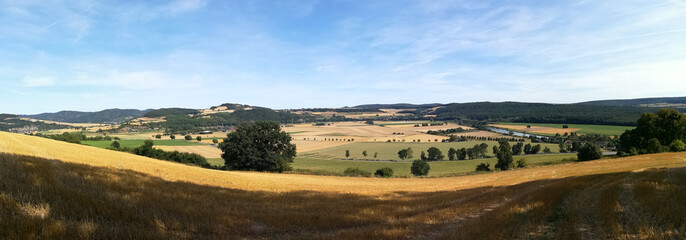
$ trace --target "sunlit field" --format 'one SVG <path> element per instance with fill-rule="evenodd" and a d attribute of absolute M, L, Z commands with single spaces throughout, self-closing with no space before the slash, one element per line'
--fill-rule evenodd
<path fill-rule="evenodd" d="M 686 231 L 685 201 L 686 153 L 668 153 L 538 167 L 496 173 L 444 178 L 408 178 L 386 179 L 215 171 L 85 146 L 2 132 L 0 137 L 0 236 L 4 239 L 45 238 L 126 238 L 130 237 L 191 239 L 214 238 L 300 238 L 319 239 L 432 238 L 461 239 L 544 238 L 572 239 L 579 238 L 683 238 Z"/>

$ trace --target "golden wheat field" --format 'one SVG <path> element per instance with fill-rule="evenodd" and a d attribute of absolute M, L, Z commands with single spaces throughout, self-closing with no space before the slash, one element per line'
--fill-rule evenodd
<path fill-rule="evenodd" d="M 129 154 L 0 131 L 0 239 L 235 239 L 239 238 L 314 239 L 645 239 L 686 238 L 686 153 L 666 153 L 524 169 L 495 173 L 446 178 L 409 178 L 383 179 L 217 171 L 141 157 Z"/>

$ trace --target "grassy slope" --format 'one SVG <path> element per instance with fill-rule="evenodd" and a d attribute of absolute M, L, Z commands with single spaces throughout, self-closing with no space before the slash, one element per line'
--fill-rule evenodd
<path fill-rule="evenodd" d="M 676 153 L 649 155 L 542 167 L 489 174 L 435 179 L 390 179 L 334 177 L 212 171 L 84 146 L 0 132 L 0 230 L 0 239 L 54 238 L 117 239 L 134 237 L 150 239 L 257 238 L 357 239 L 438 238 L 520 239 L 542 238 L 553 239 L 682 238 L 686 237 L 686 191 L 686 153 Z"/>
<path fill-rule="evenodd" d="M 581 134 L 590 134 L 613 135 L 621 135 L 624 131 L 633 129 L 634 127 L 625 126 L 603 125 L 598 125 L 576 124 L 566 124 L 571 128 L 576 128 L 581 129 L 575 132 Z M 548 127 L 557 128 L 561 128 L 565 124 L 542 123 L 516 123 L 506 122 L 504 123 L 497 123 L 500 125 L 504 125 L 525 126 L 529 125 L 534 126 Z"/>
<path fill-rule="evenodd" d="M 438 142 L 424 143 L 396 143 L 366 142 L 359 142 L 323 149 L 311 151 L 301 154 L 302 157 L 308 158 L 332 160 L 340 160 L 345 158 L 345 151 L 350 149 L 351 159 L 367 159 L 374 160 L 373 153 L 378 152 L 377 160 L 399 160 L 397 152 L 408 147 L 413 149 L 413 155 L 415 159 L 420 157 L 421 151 L 425 151 L 431 147 L 436 147 L 440 149 L 447 160 L 447 154 L 450 147 L 457 149 L 465 147 L 470 148 L 477 144 L 485 143 L 489 145 L 487 149 L 487 154 L 492 156 L 492 147 L 498 144 L 496 141 L 468 141 L 464 142 L 460 142 L 442 143 Z M 554 152 L 559 152 L 559 146 L 556 144 L 541 144 L 543 148 L 547 146 Z M 369 155 L 366 158 L 361 154 L 365 149 Z"/>
<path fill-rule="evenodd" d="M 203 145 L 193 140 L 194 141 L 178 140 L 153 140 L 154 145 L 163 146 L 184 146 Z M 82 141 L 81 143 L 83 144 L 100 148 L 105 148 L 110 147 L 113 141 Z M 120 140 L 119 142 L 122 147 L 135 147 L 143 145 L 145 140 Z"/>

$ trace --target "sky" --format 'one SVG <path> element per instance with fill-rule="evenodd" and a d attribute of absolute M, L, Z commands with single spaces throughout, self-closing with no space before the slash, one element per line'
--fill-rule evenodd
<path fill-rule="evenodd" d="M 111 108 L 130 108 L 141 109 L 171 107 L 206 108 L 224 103 L 236 103 L 275 108 L 341 107 L 375 103 L 442 103 L 488 101 L 512 101 L 566 103 L 605 99 L 686 96 L 686 0 L 609 0 L 557 1 L 501 0 L 497 1 L 389 0 L 217 0 L 125 1 L 76 0 L 0 0 L 0 112 L 26 114 L 65 110 L 96 111 Z"/>

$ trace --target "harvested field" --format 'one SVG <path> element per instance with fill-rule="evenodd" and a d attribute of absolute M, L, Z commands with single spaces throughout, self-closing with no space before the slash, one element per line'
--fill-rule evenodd
<path fill-rule="evenodd" d="M 291 239 L 396 239 L 400 238 L 495 239 L 511 239 L 554 238 L 559 239 L 638 238 L 686 238 L 686 206 L 684 189 L 686 185 L 686 153 L 666 153 L 524 169 L 497 173 L 458 177 L 421 179 L 416 178 L 396 179 L 361 178 L 215 171 L 90 147 L 28 136 L 0 132 L 0 230 L 0 239 L 59 238 L 129 238 L 133 236 L 150 239 L 266 238 Z"/>
<path fill-rule="evenodd" d="M 218 148 L 213 146 L 203 145 L 197 146 L 153 146 L 156 148 L 167 151 L 177 151 L 182 152 L 195 153 L 200 155 L 206 158 L 221 158 L 222 151 Z"/>

